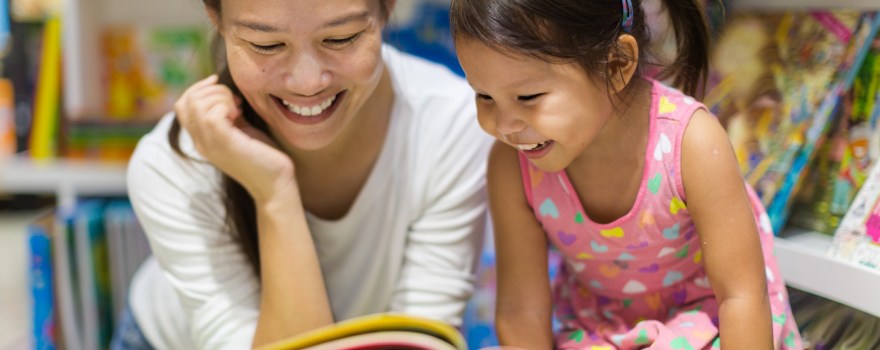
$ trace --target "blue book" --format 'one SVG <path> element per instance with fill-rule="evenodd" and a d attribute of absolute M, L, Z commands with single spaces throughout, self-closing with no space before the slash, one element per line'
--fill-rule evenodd
<path fill-rule="evenodd" d="M 52 234 L 51 217 L 46 217 L 27 225 L 28 240 L 30 251 L 29 281 L 32 294 L 33 308 L 33 339 L 34 349 L 43 350 L 56 348 L 55 299 L 54 295 L 52 245 Z"/>

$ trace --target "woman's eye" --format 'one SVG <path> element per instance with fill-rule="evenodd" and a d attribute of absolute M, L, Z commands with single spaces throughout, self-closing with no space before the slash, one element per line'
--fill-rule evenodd
<path fill-rule="evenodd" d="M 259 45 L 252 43 L 251 44 L 252 48 L 256 51 L 260 53 L 266 54 L 271 53 L 279 49 L 284 45 L 282 44 L 263 45 Z"/>
<path fill-rule="evenodd" d="M 488 95 L 484 94 L 477 93 L 476 96 L 476 98 L 482 100 L 491 101 L 492 99 L 492 97 Z"/>
<path fill-rule="evenodd" d="M 519 101 L 526 102 L 534 100 L 543 95 L 543 93 L 539 94 L 527 95 L 522 96 L 518 96 L 517 98 Z"/>
<path fill-rule="evenodd" d="M 331 47 L 338 48 L 346 46 L 354 42 L 360 35 L 360 33 L 344 38 L 334 39 L 325 39 L 324 41 L 327 45 Z"/>

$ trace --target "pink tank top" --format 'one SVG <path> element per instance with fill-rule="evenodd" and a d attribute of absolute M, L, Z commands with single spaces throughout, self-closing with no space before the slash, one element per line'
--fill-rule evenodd
<path fill-rule="evenodd" d="M 525 191 L 530 204 L 553 245 L 561 252 L 568 264 L 563 273 L 575 278 L 593 293 L 614 298 L 626 298 L 657 291 L 695 277 L 702 271 L 700 246 L 691 218 L 686 206 L 680 171 L 680 145 L 686 125 L 696 109 L 705 108 L 702 104 L 676 90 L 654 81 L 652 89 L 652 102 L 648 145 L 640 188 L 632 208 L 628 213 L 610 223 L 602 224 L 591 221 L 584 211 L 578 196 L 565 172 L 545 173 L 535 167 L 520 153 L 520 163 Z"/>

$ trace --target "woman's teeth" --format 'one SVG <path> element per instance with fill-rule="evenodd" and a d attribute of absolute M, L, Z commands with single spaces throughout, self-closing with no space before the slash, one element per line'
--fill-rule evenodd
<path fill-rule="evenodd" d="M 290 111 L 296 114 L 304 116 L 313 116 L 321 114 L 325 110 L 330 107 L 335 100 L 336 96 L 335 94 L 323 102 L 317 105 L 309 107 L 307 106 L 299 106 L 284 100 L 282 100 L 283 105 Z"/>

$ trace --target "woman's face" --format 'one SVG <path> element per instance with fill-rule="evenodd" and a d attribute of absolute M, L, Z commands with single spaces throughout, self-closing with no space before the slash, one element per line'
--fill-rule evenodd
<path fill-rule="evenodd" d="M 303 150 L 321 149 L 332 143 L 359 112 L 376 89 L 384 68 L 381 58 L 382 32 L 385 20 L 380 0 L 247 0 L 221 0 L 221 13 L 215 19 L 226 43 L 227 60 L 231 74 L 241 92 L 261 118 L 266 121 L 273 135 L 283 146 Z"/>

